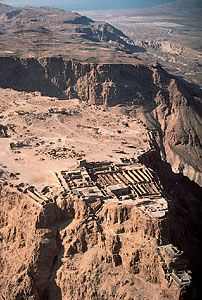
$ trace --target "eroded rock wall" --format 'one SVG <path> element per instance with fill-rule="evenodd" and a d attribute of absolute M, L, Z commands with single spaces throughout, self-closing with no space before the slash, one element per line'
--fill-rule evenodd
<path fill-rule="evenodd" d="M 22 91 L 40 91 L 43 95 L 47 95 L 64 99 L 76 98 L 94 104 L 112 106 L 118 104 L 130 104 L 142 109 L 143 114 L 139 116 L 149 128 L 157 130 L 159 134 L 159 146 L 165 159 L 171 164 L 175 172 L 181 172 L 202 186 L 202 174 L 201 159 L 202 155 L 201 136 L 201 121 L 202 93 L 200 88 L 192 84 L 186 82 L 168 73 L 159 65 L 151 65 L 103 64 L 81 63 L 57 57 L 34 59 L 35 58 L 24 59 L 8 57 L 2 57 L 0 60 L 0 86 L 4 88 L 13 88 Z"/>
<path fill-rule="evenodd" d="M 159 253 L 159 245 L 169 242 L 170 226 L 166 220 L 151 219 L 132 204 L 122 204 L 114 202 L 103 203 L 100 199 L 89 202 L 76 196 L 63 198 L 59 195 L 55 203 L 48 207 L 39 206 L 30 198 L 13 188 L 2 186 L 1 191 L 1 259 L 1 280 L 0 291 L 3 299 L 44 299 L 58 300 L 81 299 L 156 299 L 186 299 L 187 291 L 179 287 L 174 281 L 168 282 L 165 278 Z"/>
<path fill-rule="evenodd" d="M 45 208 L 26 195 L 21 193 L 15 188 L 7 186 L 0 186 L 0 200 L 1 204 L 0 217 L 1 222 L 0 233 L 1 240 L 0 243 L 0 292 L 2 299 L 48 299 L 50 286 L 55 286 L 54 278 L 52 276 L 55 260 L 57 256 L 59 245 L 57 239 L 57 234 L 56 225 L 63 216 L 58 214 L 58 210 L 54 207 Z"/>
<path fill-rule="evenodd" d="M 201 189 L 197 184 L 181 174 L 177 174 L 173 173 L 170 165 L 160 159 L 160 152 L 154 150 L 142 155 L 140 161 L 149 167 L 152 168 L 161 180 L 165 197 L 167 196 L 169 208 L 167 219 L 169 226 L 165 226 L 170 231 L 165 233 L 165 236 L 169 237 L 169 241 L 175 245 L 180 249 L 183 249 L 185 255 L 189 261 L 189 265 L 192 271 L 193 285 L 193 295 L 189 295 L 187 299 L 200 299 L 202 294 L 201 281 L 201 273 L 202 263 L 200 254 L 202 251 L 202 221 L 201 216 L 202 212 L 201 199 Z"/>

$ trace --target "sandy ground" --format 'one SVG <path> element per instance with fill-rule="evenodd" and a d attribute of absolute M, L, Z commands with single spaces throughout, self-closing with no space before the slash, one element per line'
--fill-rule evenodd
<path fill-rule="evenodd" d="M 95 107 L 84 103 L 80 103 L 78 99 L 65 101 L 43 97 L 38 93 L 30 93 L 18 92 L 8 89 L 0 89 L 0 124 L 8 126 L 8 133 L 9 137 L 0 137 L 0 170 L 4 171 L 4 176 L 10 181 L 16 184 L 23 182 L 35 186 L 39 190 L 48 185 L 58 185 L 58 181 L 54 173 L 68 169 L 76 166 L 79 158 L 83 158 L 92 161 L 100 161 L 105 160 L 119 162 L 121 157 L 135 157 L 149 148 L 147 133 L 144 127 L 137 119 L 124 115 L 121 107 L 107 109 Z"/>

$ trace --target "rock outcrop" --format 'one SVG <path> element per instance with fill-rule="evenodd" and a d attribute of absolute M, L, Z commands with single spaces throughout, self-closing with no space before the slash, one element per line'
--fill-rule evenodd
<path fill-rule="evenodd" d="M 59 194 L 54 203 L 43 205 L 37 204 L 33 199 L 20 192 L 16 188 L 3 185 L 0 190 L 1 210 L 1 263 L 0 267 L 1 273 L 0 291 L 3 299 L 55 299 L 109 299 L 113 298 L 120 299 L 159 299 L 186 299 L 190 294 L 190 286 L 181 285 L 171 278 L 167 278 L 165 269 L 171 270 L 184 262 L 183 258 L 173 259 L 169 252 L 176 251 L 169 243 L 172 232 L 172 224 L 165 219 L 150 218 L 131 203 L 102 202 L 99 198 L 92 201 L 83 200 L 77 196 L 71 197 Z"/>
<path fill-rule="evenodd" d="M 0 60 L 0 86 L 4 88 L 11 88 L 22 91 L 40 91 L 43 95 L 47 95 L 64 99 L 76 98 L 94 104 L 111 106 L 119 104 L 135 106 L 137 108 L 141 108 L 143 113 L 139 116 L 149 128 L 157 130 L 159 138 L 159 144 L 164 157 L 172 166 L 174 171 L 178 172 L 182 172 L 191 179 L 201 185 L 202 181 L 201 156 L 202 156 L 201 143 L 201 103 L 202 95 L 200 87 L 190 84 L 168 73 L 158 64 L 153 65 L 99 64 L 81 63 L 74 61 L 68 60 L 58 57 L 36 59 L 32 58 L 28 59 L 24 59 L 8 57 L 2 57 Z"/>
<path fill-rule="evenodd" d="M 160 153 L 154 150 L 142 155 L 140 161 L 148 166 L 152 167 L 161 179 L 161 183 L 164 190 L 164 195 L 170 199 L 169 204 L 169 212 L 167 216 L 167 220 L 169 225 L 169 235 L 170 241 L 180 249 L 183 249 L 186 257 L 189 257 L 189 262 L 192 267 L 194 281 L 193 286 L 193 294 L 188 296 L 188 299 L 200 299 L 202 294 L 201 283 L 201 270 L 202 266 L 201 261 L 201 256 L 197 254 L 200 253 L 202 248 L 201 230 L 202 226 L 201 219 L 201 207 L 200 203 L 201 195 L 201 188 L 196 184 L 181 174 L 174 174 L 171 169 L 170 165 L 164 162 L 160 158 Z M 166 234 L 168 237 L 168 232 Z"/>
<path fill-rule="evenodd" d="M 41 207 L 36 205 L 27 197 L 20 193 L 15 188 L 1 186 L 1 212 L 0 210 L 1 218 L 1 248 L 0 252 L 1 262 L 0 289 L 2 299 L 46 299 L 46 293 L 52 283 L 50 277 L 57 252 L 57 245 L 54 231 L 50 229 L 51 223 L 49 219 L 48 225 L 44 220 L 44 211 Z"/>

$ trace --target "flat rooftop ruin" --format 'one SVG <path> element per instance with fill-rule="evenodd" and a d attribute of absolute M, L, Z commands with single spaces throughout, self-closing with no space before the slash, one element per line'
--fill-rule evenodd
<path fill-rule="evenodd" d="M 123 163 L 119 164 L 108 162 L 87 162 L 83 160 L 78 161 L 79 166 L 74 170 L 67 170 L 56 174 L 62 189 L 66 192 L 83 198 L 86 200 L 100 198 L 104 201 L 119 201 L 123 203 L 132 203 L 138 207 L 142 211 L 152 218 L 164 218 L 168 210 L 168 205 L 166 199 L 162 196 L 160 183 L 155 173 L 150 169 L 143 165 L 132 160 L 128 160 Z"/>
<path fill-rule="evenodd" d="M 167 244 L 169 245 L 164 245 L 159 247 L 158 249 L 158 253 L 165 279 L 166 279 L 169 285 L 173 282 L 179 287 L 182 288 L 190 285 L 192 280 L 191 271 L 186 269 L 186 263 L 184 260 L 183 256 L 183 252 L 181 251 L 173 245 L 171 244 Z"/>
<path fill-rule="evenodd" d="M 144 213 L 153 218 L 161 219 L 165 217 L 168 211 L 168 203 L 162 194 L 162 189 L 158 178 L 154 171 L 146 166 L 131 159 L 118 164 L 106 161 L 102 162 L 87 162 L 83 159 L 78 160 L 78 167 L 71 170 L 66 170 L 55 173 L 58 182 L 58 186 L 46 186 L 40 193 L 34 186 L 30 186 L 27 184 L 20 184 L 16 186 L 19 191 L 27 194 L 32 201 L 40 206 L 44 206 L 48 204 L 54 204 L 58 195 L 65 195 L 76 196 L 85 200 L 86 201 L 92 201 L 98 199 L 98 198 L 105 202 L 113 201 L 128 204 L 133 204 Z"/>

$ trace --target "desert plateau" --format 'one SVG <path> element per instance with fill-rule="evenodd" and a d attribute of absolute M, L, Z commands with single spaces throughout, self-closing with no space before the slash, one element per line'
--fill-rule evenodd
<path fill-rule="evenodd" d="M 0 223 L 0 300 L 200 300 L 202 296 L 201 282 L 202 278 L 202 135 L 201 18 L 202 7 L 199 0 L 183 1 L 168 1 L 164 5 L 138 9 L 79 9 L 75 12 L 57 7 L 12 4 L 8 0 L 0 5 Z"/>

